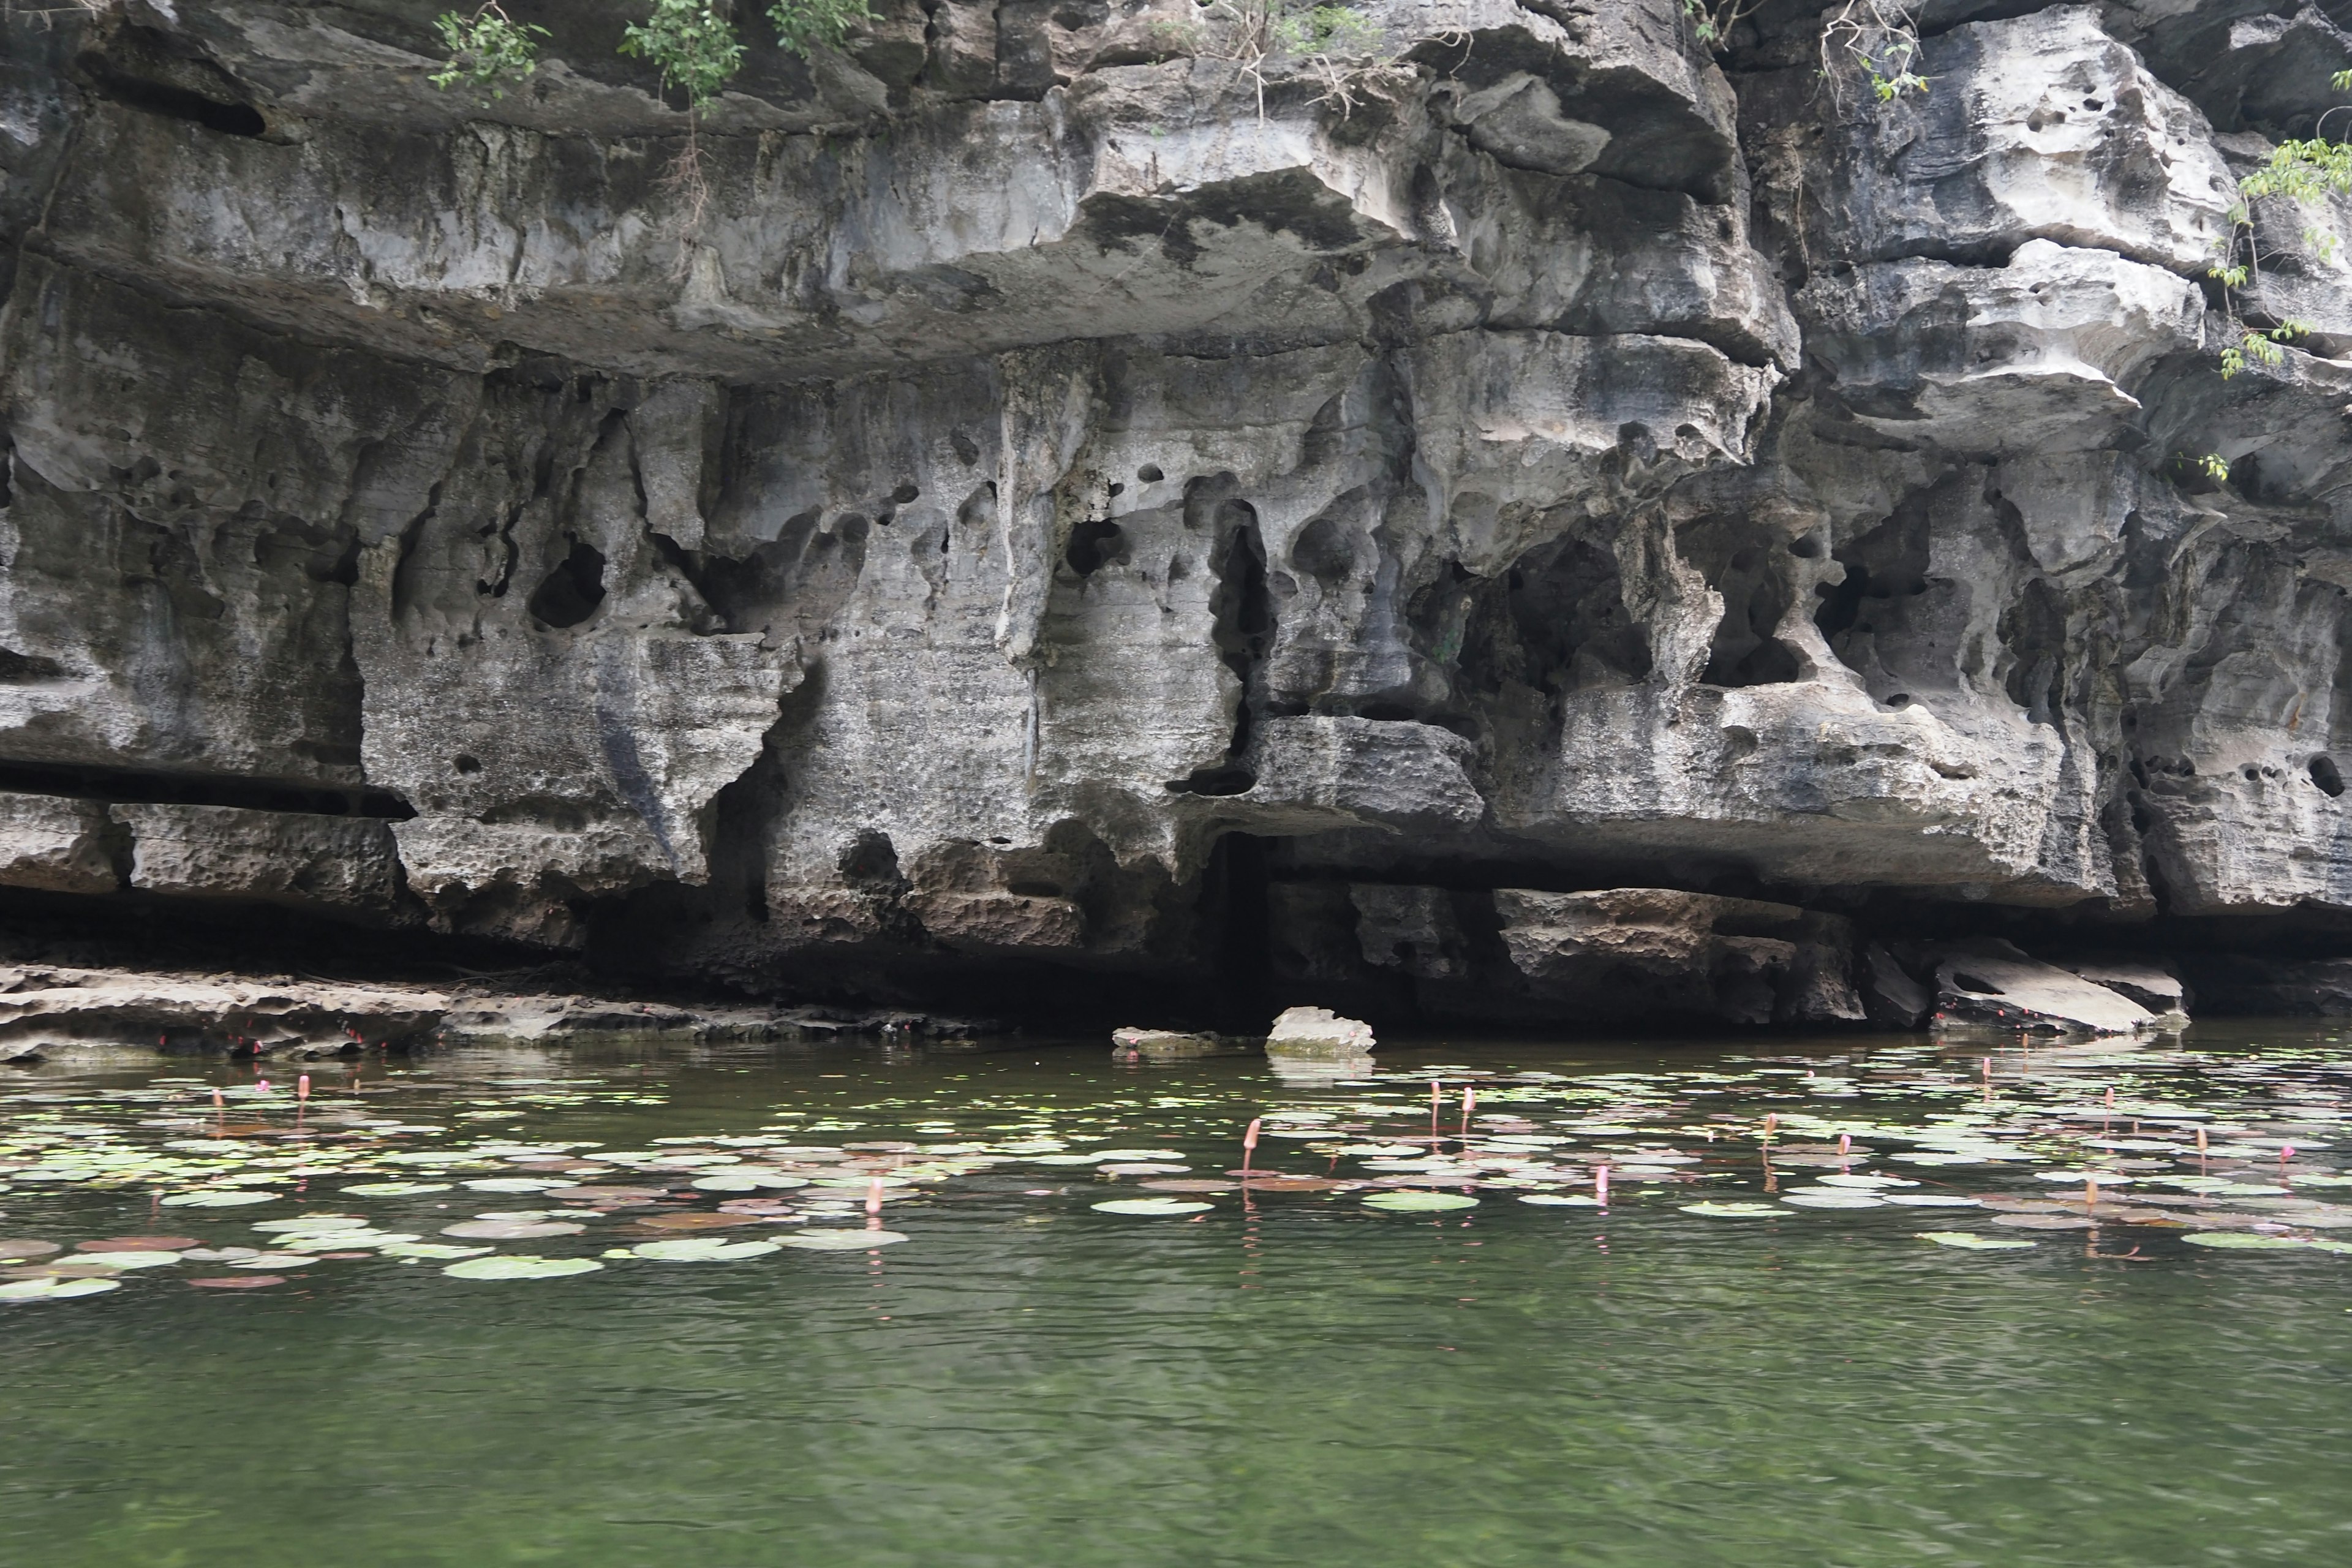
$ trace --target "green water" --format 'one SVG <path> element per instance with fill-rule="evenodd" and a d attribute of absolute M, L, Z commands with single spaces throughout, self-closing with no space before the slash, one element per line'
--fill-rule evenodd
<path fill-rule="evenodd" d="M 105 1294 L 0 1305 L 0 1563 L 52 1565 L 950 1565 L 1452 1564 L 1797 1568 L 2337 1563 L 2352 1560 L 2352 1256 L 2323 1249 L 2352 1158 L 2352 1059 L 2322 1026 L 2209 1029 L 2184 1052 L 2000 1054 L 1989 1102 L 1977 1057 L 1890 1041 L 1759 1049 L 1384 1047 L 1378 1083 L 1285 1085 L 1252 1059 L 1118 1068 L 1096 1047 L 919 1054 L 625 1048 L 383 1064 L 322 1068 L 299 1131 L 284 1083 L 211 1110 L 210 1086 L 47 1068 L 0 1080 L 3 1237 L 61 1242 L 146 1232 L 250 1247 L 256 1223 L 331 1211 L 426 1237 L 477 1213 L 548 1213 L 585 1200 L 466 1190 L 354 1199 L 341 1189 L 396 1177 L 384 1151 L 471 1149 L 462 1170 L 407 1163 L 419 1185 L 499 1170 L 482 1141 L 792 1162 L 759 1150 L 894 1141 L 985 1150 L 888 1191 L 879 1217 L 905 1244 L 687 1264 L 605 1256 L 647 1241 L 646 1215 L 714 1211 L 731 1193 L 577 1216 L 581 1233 L 481 1246 L 606 1262 L 574 1278 L 482 1283 L 383 1255 L 292 1266 L 259 1289 L 192 1288 L 235 1259 L 134 1269 Z M 1428 1077 L 1443 1079 L 1440 1156 L 1463 1152 L 1460 1089 L 1480 1090 L 1469 1144 L 1554 1136 L 1537 1168 L 1442 1166 L 1420 1187 L 1478 1200 L 1435 1215 L 1369 1208 L 1371 1187 L 1174 1195 L 1199 1214 L 1116 1215 L 1091 1204 L 1148 1195 L 1140 1181 L 1222 1179 L 1251 1116 L 1323 1112 L 1325 1137 L 1265 1138 L 1253 1166 L 1377 1182 L 1381 1156 L 1338 1153 L 1428 1137 Z M 2201 1178 L 2202 1218 L 2140 1225 L 2103 1191 L 2093 1229 L 2008 1227 L 1988 1208 L 1790 1208 L 1780 1198 L 1824 1175 L 1878 1171 L 1916 1194 L 2088 1197 L 2036 1172 L 2130 1161 L 2139 1180 Z M 856 1181 L 780 1191 L 728 1241 L 868 1225 Z M 310 1151 L 310 1176 L 254 1155 L 268 1202 L 222 1210 L 160 1205 L 224 1174 L 205 1146 Z M 1906 1163 L 1902 1129 L 1940 1113 L 2010 1144 L 1999 1163 Z M 165 1163 L 60 1180 L 52 1149 L 96 1136 Z M 1037 1150 L 1181 1153 L 1189 1173 L 1106 1176 Z M 2183 1243 L 2207 1220 L 2297 1245 L 2242 1251 Z M 1814 1161 L 1763 1176 L 1761 1116 Z M 1616 1177 L 1608 1209 L 1579 1205 L 1597 1162 L 1654 1172 Z M 635 1168 L 564 1178 L 661 1188 L 691 1173 Z M 2033 1246 L 1969 1252 L 1918 1239 L 1944 1229 Z M 1687 1214 L 1698 1201 L 1772 1203 L 1771 1217 Z M 1862 1130 L 1843 1169 L 1822 1152 L 1837 1126 Z M 925 1160 L 920 1150 L 856 1155 L 875 1167 Z"/>

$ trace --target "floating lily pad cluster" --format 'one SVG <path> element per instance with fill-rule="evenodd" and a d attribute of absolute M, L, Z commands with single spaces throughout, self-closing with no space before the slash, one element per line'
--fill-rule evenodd
<path fill-rule="evenodd" d="M 1095 1214 L 1100 1225 L 1200 1224 L 1276 1203 L 1339 1205 L 1370 1224 L 1550 1224 L 1720 1227 L 1726 1237 L 1781 1225 L 1854 1225 L 1907 1246 L 2017 1253 L 2069 1235 L 2094 1257 L 2352 1254 L 2350 1059 L 2325 1048 L 2243 1055 L 2174 1049 L 2008 1051 L 1991 1060 L 1906 1045 L 1837 1058 L 1733 1058 L 1647 1071 L 1507 1071 L 1434 1063 L 1274 1094 L 1262 1076 L 1103 1073 L 1073 1090 L 1013 1096 L 942 1074 L 928 1094 L 880 1093 L 854 1066 L 771 1110 L 764 1124 L 614 1144 L 612 1131 L 667 1100 L 643 1079 L 437 1077 L 431 1067 L 299 1098 L 285 1087 L 161 1077 L 131 1089 L 58 1084 L 0 1097 L 0 1301 L 62 1301 L 173 1279 L 208 1290 L 270 1289 L 366 1263 L 435 1269 L 457 1281 L 522 1281 L 644 1268 L 759 1264 L 812 1252 L 872 1253 L 924 1233 L 884 1227 L 885 1213 L 929 1206 L 941 1226 L 964 1196 Z M 124 1235 L 100 1235 L 81 1217 L 106 1203 Z"/>

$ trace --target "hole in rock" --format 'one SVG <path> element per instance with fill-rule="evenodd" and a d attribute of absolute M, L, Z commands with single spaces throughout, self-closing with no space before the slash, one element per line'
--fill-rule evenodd
<path fill-rule="evenodd" d="M 887 835 L 870 829 L 862 831 L 845 854 L 840 864 L 843 877 L 854 885 L 868 888 L 893 886 L 899 881 L 899 869 L 894 844 Z"/>
<path fill-rule="evenodd" d="M 1954 983 L 1963 989 L 1977 994 L 2000 995 L 2004 994 L 2001 988 L 1978 976 L 1956 970 L 1953 975 Z"/>
<path fill-rule="evenodd" d="M 2312 758 L 2307 765 L 2308 773 L 2315 784 L 2331 797 L 2343 795 L 2346 787 L 2342 773 L 2331 756 L 2321 754 Z"/>
<path fill-rule="evenodd" d="M 1128 553 L 1124 531 L 1117 523 L 1107 520 L 1087 520 L 1074 526 L 1066 555 L 1068 564 L 1081 577 L 1088 576 L 1104 565 L 1126 558 Z"/>
<path fill-rule="evenodd" d="M 0 683 L 18 684 L 63 679 L 65 672 L 56 660 L 46 656 L 27 655 L 0 647 Z"/>
<path fill-rule="evenodd" d="M 1007 890 L 1013 895 L 1025 897 L 1055 898 L 1062 896 L 1062 889 L 1058 885 L 1049 882 L 1034 880 L 1019 880 L 1009 883 Z"/>
<path fill-rule="evenodd" d="M 454 758 L 453 765 L 457 773 L 468 774 L 481 772 L 482 764 L 478 759 L 470 754 L 462 753 Z"/>
<path fill-rule="evenodd" d="M 97 89 L 107 97 L 133 110 L 194 123 L 220 133 L 250 138 L 262 136 L 268 128 L 263 115 L 247 104 L 217 100 L 182 87 L 127 75 L 99 57 L 84 56 L 81 62 Z"/>
<path fill-rule="evenodd" d="M 1147 464 L 1139 468 L 1137 474 L 1139 480 L 1145 482 L 1158 482 L 1164 478 L 1163 471 L 1156 465 Z"/>
<path fill-rule="evenodd" d="M 307 783 L 176 773 L 111 766 L 0 762 L 0 791 L 128 803 L 230 806 L 254 810 L 325 816 L 356 816 L 404 821 L 417 815 L 408 802 L 391 790 L 363 787 L 341 788 Z"/>
<path fill-rule="evenodd" d="M 603 575 L 605 557 L 574 534 L 569 554 L 541 583 L 527 601 L 527 609 L 533 617 L 549 627 L 560 629 L 574 626 L 588 619 L 605 595 Z"/>

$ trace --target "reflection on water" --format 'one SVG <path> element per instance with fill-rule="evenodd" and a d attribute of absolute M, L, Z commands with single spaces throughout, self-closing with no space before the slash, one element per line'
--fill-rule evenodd
<path fill-rule="evenodd" d="M 1259 1059 L 1116 1067 L 1097 1046 L 858 1053 L 630 1040 L 313 1068 L 308 1096 L 269 1069 L 103 1074 L 67 1063 L 0 1080 L 0 1561 L 100 1563 L 1486 1564 L 2320 1563 L 2342 1559 L 2352 1295 L 2352 1065 L 2327 1026 L 2221 1026 L 2156 1048 L 1936 1049 L 1914 1039 L 1705 1048 L 1385 1047 L 1370 1076 L 1283 1082 Z"/>

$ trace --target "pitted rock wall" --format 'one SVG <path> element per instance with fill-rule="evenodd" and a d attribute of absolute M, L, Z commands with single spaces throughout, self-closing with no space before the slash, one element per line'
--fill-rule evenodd
<path fill-rule="evenodd" d="M 625 0 L 510 5 L 553 33 L 538 77 L 499 100 L 436 90 L 429 0 L 121 0 L 90 12 L 10 13 L 0 121 L 0 382 L 8 442 L 0 534 L 0 887 L 219 917 L 240 898 L 764 990 L 903 999 L 992 973 L 1139 978 L 1490 1020 L 1675 1013 L 1758 1024 L 1859 1019 L 1886 931 L 2021 932 L 2106 949 L 2352 948 L 2344 768 L 2352 764 L 2352 204 L 2262 203 L 2247 320 L 2309 322 L 2282 363 L 2224 380 L 2215 259 L 2241 175 L 2341 100 L 2326 79 L 2352 61 L 2340 5 L 1924 5 L 1921 93 L 1884 105 L 1821 68 L 1822 8 L 1770 4 L 1710 55 L 1673 0 L 1375 0 L 1384 58 L 1337 94 L 1309 62 L 1220 59 L 1188 1 L 892 5 L 844 52 L 795 60 L 748 18 L 749 68 L 692 127 L 706 196 L 674 177 L 689 119 L 614 42 Z M 1608 911 L 1675 900 L 1676 970 Z"/>

